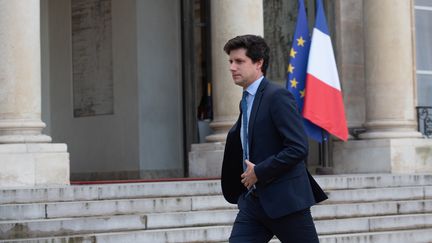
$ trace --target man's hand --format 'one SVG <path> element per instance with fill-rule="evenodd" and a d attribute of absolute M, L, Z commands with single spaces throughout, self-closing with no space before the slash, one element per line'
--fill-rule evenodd
<path fill-rule="evenodd" d="M 241 181 L 244 186 L 249 189 L 254 185 L 257 181 L 258 180 L 254 171 L 255 164 L 254 164 L 248 160 L 245 160 L 245 162 L 247 166 L 246 170 L 241 176 L 242 180 Z"/>

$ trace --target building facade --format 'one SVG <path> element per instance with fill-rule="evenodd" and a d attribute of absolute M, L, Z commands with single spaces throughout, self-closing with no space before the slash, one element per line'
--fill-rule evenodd
<path fill-rule="evenodd" d="M 0 84 L 2 88 L 0 107 L 0 186 L 44 185 L 67 184 L 72 180 L 102 180 L 189 177 L 214 177 L 219 175 L 225 135 L 237 118 L 241 90 L 232 83 L 223 46 L 230 37 L 249 33 L 263 35 L 268 41 L 273 51 L 268 78 L 284 86 L 288 54 L 295 25 L 297 6 L 296 1 L 280 0 L 264 1 L 260 0 L 205 0 L 162 1 L 152 0 L 0 0 Z M 405 0 L 396 2 L 391 0 L 326 0 L 325 5 L 343 92 L 348 124 L 351 136 L 347 143 L 332 139 L 325 149 L 327 160 L 334 173 L 405 173 L 432 172 L 432 141 L 419 131 L 417 106 L 432 106 L 432 31 L 432 4 L 424 0 Z M 310 168 L 319 167 L 318 145 L 311 142 L 311 153 L 308 160 Z M 306 0 L 309 24 L 313 25 L 314 0 Z"/>

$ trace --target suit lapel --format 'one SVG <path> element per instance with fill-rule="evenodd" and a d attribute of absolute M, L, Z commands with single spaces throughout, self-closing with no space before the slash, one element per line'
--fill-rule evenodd
<path fill-rule="evenodd" d="M 268 82 L 265 78 L 264 78 L 259 86 L 254 99 L 250 116 L 249 121 L 248 132 L 249 132 L 248 136 L 249 148 L 251 148 L 253 140 L 252 141 L 254 129 L 254 125 L 257 113 L 260 105 L 264 90 Z"/>

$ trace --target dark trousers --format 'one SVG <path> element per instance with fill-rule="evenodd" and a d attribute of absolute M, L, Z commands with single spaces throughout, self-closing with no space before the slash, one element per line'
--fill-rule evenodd
<path fill-rule="evenodd" d="M 232 243 L 267 243 L 275 235 L 282 243 L 315 243 L 319 242 L 317 234 L 309 208 L 285 216 L 280 218 L 274 219 L 269 218 L 265 213 L 257 197 L 250 194 L 248 195 L 243 194 L 240 198 L 238 203 L 239 211 L 234 223 L 229 242 Z"/>

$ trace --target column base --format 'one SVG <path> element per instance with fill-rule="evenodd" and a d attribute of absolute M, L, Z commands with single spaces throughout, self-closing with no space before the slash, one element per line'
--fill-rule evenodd
<path fill-rule="evenodd" d="M 29 143 L 50 143 L 52 140 L 50 136 L 42 134 L 42 129 L 47 126 L 41 121 L 36 120 L 16 119 L 4 119 L 0 121 L 0 144 Z"/>
<path fill-rule="evenodd" d="M 0 138 L 0 144 L 5 144 L 24 143 L 50 143 L 52 140 L 50 136 L 42 134 L 37 134 L 39 135 L 1 135 Z"/>
<path fill-rule="evenodd" d="M 333 168 L 331 167 L 317 167 L 315 170 L 315 174 L 320 175 L 330 175 L 334 174 Z"/>
<path fill-rule="evenodd" d="M 381 138 L 388 139 L 395 139 L 414 138 L 421 138 L 423 137 L 421 133 L 417 131 L 408 131 L 394 132 L 396 131 L 388 132 L 381 132 L 376 131 L 372 132 L 366 132 L 359 135 L 360 139 L 383 139 Z"/>
<path fill-rule="evenodd" d="M 359 134 L 359 138 L 364 139 L 388 139 L 421 138 L 423 137 L 421 133 L 417 131 L 417 126 L 416 122 L 412 121 L 402 120 L 376 120 L 370 121 L 365 123 L 366 132 Z"/>
<path fill-rule="evenodd" d="M 227 133 L 221 133 L 217 134 L 213 134 L 206 136 L 206 140 L 208 143 L 212 143 L 221 142 L 225 141 L 227 136 Z"/>
<path fill-rule="evenodd" d="M 191 152 L 189 154 L 189 177 L 220 177 L 221 173 L 222 163 L 225 143 L 217 142 L 219 143 L 212 143 L 192 144 Z"/>
<path fill-rule="evenodd" d="M 361 140 L 353 140 L 346 142 L 335 141 L 333 149 L 333 169 L 336 174 L 351 173 L 432 173 L 432 140 L 428 139 L 414 139 L 408 138 L 406 139 L 383 139 Z"/>
<path fill-rule="evenodd" d="M 70 174 L 69 169 L 69 155 L 66 144 L 36 143 L 38 144 L 0 144 L 0 187 L 42 186 L 62 185 L 66 185 L 70 184 L 69 178 Z"/>
<path fill-rule="evenodd" d="M 210 126 L 211 128 L 214 132 L 215 133 L 206 137 L 206 141 L 210 143 L 221 142 L 225 142 L 227 135 L 228 132 L 231 128 L 235 122 L 235 120 L 225 120 L 221 121 L 214 121 L 210 123 Z"/>

